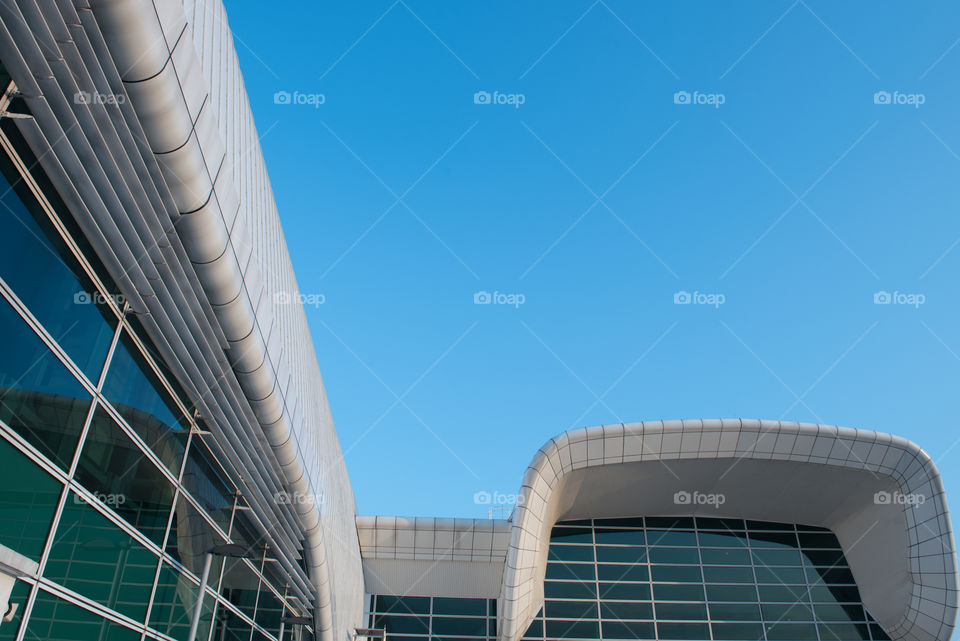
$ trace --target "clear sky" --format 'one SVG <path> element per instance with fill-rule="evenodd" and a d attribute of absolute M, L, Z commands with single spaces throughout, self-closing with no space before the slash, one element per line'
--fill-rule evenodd
<path fill-rule="evenodd" d="M 938 464 L 950 496 L 959 503 L 960 276 L 960 4 L 943 1 L 591 2 L 481 2 L 404 0 L 351 3 L 286 2 L 276 5 L 230 0 L 228 13 L 299 285 L 308 298 L 308 317 L 360 513 L 487 517 L 475 492 L 515 493 L 534 453 L 551 436 L 576 426 L 672 418 L 743 417 L 812 421 L 893 432 L 920 443 Z M 477 292 L 490 292 L 490 304 L 474 304 Z M 689 304 L 674 304 L 677 292 L 689 292 Z"/>

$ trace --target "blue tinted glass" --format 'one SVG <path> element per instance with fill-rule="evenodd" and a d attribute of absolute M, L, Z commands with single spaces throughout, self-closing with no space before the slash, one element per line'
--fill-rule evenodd
<path fill-rule="evenodd" d="M 103 388 L 103 393 L 132 428 L 161 459 L 171 472 L 178 475 L 186 440 L 188 424 L 133 342 L 124 332 L 115 350 Z"/>
<path fill-rule="evenodd" d="M 21 180 L 12 189 L 8 176 L 0 175 L 0 275 L 43 326 L 92 381 L 98 380 L 113 333 L 116 318 L 106 308 L 103 301 L 59 236 Z M 5 174 L 9 172 L 6 157 L 0 162 Z"/>
<path fill-rule="evenodd" d="M 0 329 L 4 338 L 3 348 L 0 352 L 0 418 L 32 445 L 64 470 L 69 470 L 82 427 L 89 409 L 91 398 L 87 391 L 56 357 L 5 300 L 0 297 Z"/>

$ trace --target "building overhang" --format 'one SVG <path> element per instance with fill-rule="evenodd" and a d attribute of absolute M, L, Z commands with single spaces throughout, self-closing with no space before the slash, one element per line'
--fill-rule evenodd
<path fill-rule="evenodd" d="M 500 597 L 498 632 L 500 641 L 519 640 L 543 603 L 543 586 L 551 529 L 558 520 L 647 515 L 700 515 L 802 523 L 830 528 L 837 535 L 861 592 L 863 603 L 894 640 L 945 641 L 950 638 L 956 614 L 957 576 L 954 545 L 943 488 L 936 468 L 927 454 L 906 439 L 870 431 L 822 425 L 742 420 L 700 420 L 618 424 L 569 431 L 549 441 L 537 454 L 523 479 L 523 500 L 514 517 Z"/>

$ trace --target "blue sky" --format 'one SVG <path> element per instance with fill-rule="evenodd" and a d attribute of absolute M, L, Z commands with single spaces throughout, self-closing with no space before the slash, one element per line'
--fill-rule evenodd
<path fill-rule="evenodd" d="M 473 502 L 476 491 L 514 493 L 533 454 L 550 437 L 573 426 L 667 418 L 746 417 L 822 422 L 894 432 L 920 443 L 939 464 L 949 495 L 960 496 L 958 409 L 960 378 L 960 215 L 960 123 L 955 116 L 960 97 L 960 5 L 947 2 L 627 2 L 615 0 L 540 3 L 387 1 L 344 4 L 293 2 L 274 12 L 252 2 L 230 2 L 228 13 L 300 289 L 325 301 L 306 309 L 360 513 L 486 517 L 487 507 Z M 473 303 L 481 290 L 501 294 L 491 305 Z M 890 304 L 874 304 L 877 292 L 897 293 Z M 674 304 L 678 291 L 697 295 L 691 304 Z"/>

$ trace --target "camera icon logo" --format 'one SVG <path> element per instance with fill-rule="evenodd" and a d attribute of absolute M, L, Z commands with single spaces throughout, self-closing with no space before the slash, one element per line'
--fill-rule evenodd
<path fill-rule="evenodd" d="M 75 104 L 92 104 L 92 97 L 90 93 L 85 91 L 79 91 L 74 94 L 74 100 Z"/>
<path fill-rule="evenodd" d="M 473 97 L 474 104 L 482 105 L 491 104 L 491 93 L 482 90 L 475 93 Z"/>
<path fill-rule="evenodd" d="M 274 95 L 274 103 L 280 105 L 285 105 L 291 103 L 291 96 L 290 92 L 281 90 L 282 91 L 277 91 Z"/>
<path fill-rule="evenodd" d="M 492 297 L 490 293 L 486 291 L 479 291 L 473 294 L 474 304 L 481 305 L 486 305 L 492 303 Z"/>
<path fill-rule="evenodd" d="M 491 504 L 491 496 L 490 492 L 484 491 L 479 491 L 474 494 L 473 500 L 475 504 L 480 505 L 487 505 Z"/>
<path fill-rule="evenodd" d="M 75 304 L 90 304 L 92 301 L 92 297 L 88 292 L 84 291 L 79 291 L 74 294 L 73 299 Z"/>
<path fill-rule="evenodd" d="M 886 305 L 891 303 L 891 293 L 882 290 L 875 293 L 873 297 L 874 304 L 882 305 Z"/>
<path fill-rule="evenodd" d="M 674 304 L 682 305 L 691 304 L 691 293 L 682 290 L 675 293 L 673 297 Z"/>
<path fill-rule="evenodd" d="M 889 492 L 883 491 L 879 491 L 874 494 L 874 503 L 877 505 L 892 505 L 892 494 Z"/>
<path fill-rule="evenodd" d="M 674 104 L 682 105 L 691 103 L 691 94 L 686 91 L 679 91 L 674 94 L 673 98 Z"/>
<path fill-rule="evenodd" d="M 690 492 L 684 491 L 677 491 L 673 496 L 674 504 L 679 505 L 688 505 L 692 504 L 692 496 Z"/>
<path fill-rule="evenodd" d="M 880 105 L 884 105 L 891 104 L 891 94 L 886 91 L 879 91 L 874 93 L 873 98 L 874 104 Z"/>

